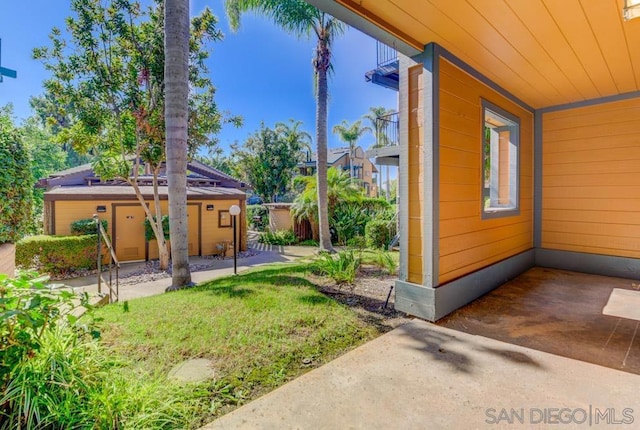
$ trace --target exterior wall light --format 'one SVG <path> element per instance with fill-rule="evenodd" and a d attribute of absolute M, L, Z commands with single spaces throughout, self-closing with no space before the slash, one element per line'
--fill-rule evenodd
<path fill-rule="evenodd" d="M 106 212 L 106 206 L 100 205 L 101 206 L 97 206 L 96 210 L 98 213 L 102 213 Z"/>
<path fill-rule="evenodd" d="M 212 211 L 214 210 L 214 206 L 213 204 L 210 204 L 206 205 L 206 210 L 208 211 Z"/>
<path fill-rule="evenodd" d="M 624 3 L 625 5 L 623 9 L 623 16 L 625 21 L 628 21 L 632 19 L 640 17 L 640 0 L 625 0 Z"/>

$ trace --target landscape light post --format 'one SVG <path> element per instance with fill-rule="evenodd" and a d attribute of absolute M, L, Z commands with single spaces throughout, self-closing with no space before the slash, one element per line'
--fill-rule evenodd
<path fill-rule="evenodd" d="M 237 275 L 237 216 L 240 215 L 241 211 L 240 207 L 237 205 L 232 205 L 229 209 L 230 216 L 232 214 L 233 238 L 233 247 L 234 269 L 234 275 Z"/>

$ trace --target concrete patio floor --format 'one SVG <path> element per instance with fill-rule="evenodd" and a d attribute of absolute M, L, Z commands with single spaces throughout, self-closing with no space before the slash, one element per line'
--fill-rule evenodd
<path fill-rule="evenodd" d="M 207 425 L 204 429 L 425 429 L 526 428 L 545 426 L 568 428 L 607 428 L 616 423 L 618 428 L 636 428 L 640 422 L 640 400 L 637 394 L 640 376 L 531 349 L 457 331 L 418 320 L 414 320 L 309 373 Z"/>
<path fill-rule="evenodd" d="M 438 325 L 519 345 L 640 375 L 640 345 L 639 334 L 640 320 L 603 314 L 603 309 L 608 302 L 613 290 L 625 293 L 623 298 L 631 311 L 635 308 L 640 312 L 640 290 L 630 279 L 615 278 L 536 267 L 439 321 Z M 614 314 L 619 305 L 611 307 Z"/>

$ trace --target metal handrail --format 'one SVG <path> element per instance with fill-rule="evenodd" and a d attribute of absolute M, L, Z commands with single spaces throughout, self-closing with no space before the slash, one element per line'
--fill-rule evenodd
<path fill-rule="evenodd" d="M 396 49 L 378 41 L 377 42 L 377 67 L 383 67 L 389 65 L 398 60 L 397 50 Z"/>
<path fill-rule="evenodd" d="M 111 242 L 99 219 L 98 215 L 95 213 L 93 217 L 96 222 L 98 232 L 97 236 L 97 267 L 98 293 L 102 295 L 102 282 L 106 283 L 109 289 L 109 303 L 117 302 L 119 299 L 119 269 L 120 265 Z M 102 242 L 103 240 L 109 252 L 109 282 L 102 280 Z M 112 270 L 115 264 L 115 291 L 114 293 Z"/>
<path fill-rule="evenodd" d="M 376 118 L 376 124 L 378 140 L 377 145 L 378 147 L 399 146 L 399 115 L 397 111 L 389 114 L 382 116 Z"/>

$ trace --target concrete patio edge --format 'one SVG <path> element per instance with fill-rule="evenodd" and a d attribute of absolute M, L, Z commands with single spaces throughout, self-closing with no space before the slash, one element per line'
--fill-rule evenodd
<path fill-rule="evenodd" d="M 264 429 L 300 428 L 380 428 L 495 428 L 501 425 L 518 424 L 521 428 L 544 424 L 564 424 L 561 428 L 576 428 L 606 426 L 614 423 L 631 424 L 640 422 L 640 401 L 637 396 L 640 376 L 619 371 L 437 326 L 420 320 L 414 320 L 358 348 L 203 427 L 209 429 L 259 428 Z"/>

